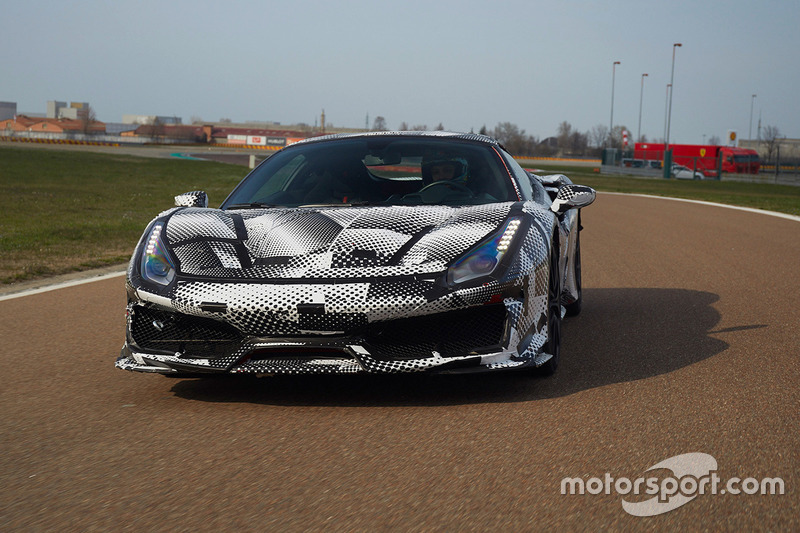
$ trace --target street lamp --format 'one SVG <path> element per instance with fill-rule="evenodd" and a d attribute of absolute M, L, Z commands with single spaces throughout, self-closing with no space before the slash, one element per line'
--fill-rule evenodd
<path fill-rule="evenodd" d="M 642 110 L 643 92 L 643 88 L 644 78 L 648 76 L 648 73 L 643 73 L 641 78 L 640 101 L 639 117 L 637 134 L 637 138 L 634 142 L 640 142 L 641 136 L 641 122 Z"/>
<path fill-rule="evenodd" d="M 753 93 L 751 100 L 750 122 L 749 129 L 748 140 L 752 140 L 752 129 L 753 111 L 753 107 L 754 101 L 757 95 Z"/>
<path fill-rule="evenodd" d="M 614 61 L 612 67 L 612 84 L 611 107 L 611 113 L 609 133 L 609 139 L 612 139 L 613 125 L 613 119 L 614 97 L 615 75 L 615 70 L 616 66 L 622 63 L 619 61 Z"/>
<path fill-rule="evenodd" d="M 675 55 L 675 51 L 677 47 L 681 47 L 683 45 L 680 43 L 673 43 L 673 52 L 672 63 L 671 76 L 669 96 L 669 107 L 667 125 L 667 129 L 665 141 L 665 151 L 668 149 L 671 124 L 672 95 L 674 87 L 674 75 Z"/>

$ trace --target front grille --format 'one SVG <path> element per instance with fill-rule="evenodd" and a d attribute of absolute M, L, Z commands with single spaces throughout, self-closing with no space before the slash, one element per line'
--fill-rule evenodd
<path fill-rule="evenodd" d="M 412 359 L 430 355 L 435 350 L 443 357 L 452 357 L 468 355 L 472 352 L 485 353 L 498 350 L 503 340 L 505 332 L 506 310 L 504 305 L 493 305 L 473 308 L 465 310 L 373 324 L 364 339 L 371 354 L 380 360 L 395 360 Z"/>
<path fill-rule="evenodd" d="M 335 348 L 331 347 L 318 347 L 314 346 L 292 347 L 273 346 L 275 347 L 257 348 L 250 352 L 243 360 L 249 362 L 257 361 L 280 360 L 296 360 L 300 361 L 318 359 L 331 358 L 352 360 L 353 358 L 344 347 Z"/>
<path fill-rule="evenodd" d="M 150 307 L 136 306 L 133 310 L 131 322 L 131 334 L 135 343 L 144 349 L 172 352 L 179 352 L 186 358 L 215 358 L 228 355 L 240 345 L 244 336 L 233 327 L 214 320 L 158 310 Z"/>

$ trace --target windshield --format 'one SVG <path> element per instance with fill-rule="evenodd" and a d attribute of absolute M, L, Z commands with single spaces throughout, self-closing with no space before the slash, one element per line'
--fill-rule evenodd
<path fill-rule="evenodd" d="M 273 156 L 248 175 L 223 204 L 223 209 L 269 206 L 368 205 L 471 205 L 518 200 L 509 172 L 492 146 L 450 139 L 386 137 L 345 139 L 300 145 L 286 149 Z"/>

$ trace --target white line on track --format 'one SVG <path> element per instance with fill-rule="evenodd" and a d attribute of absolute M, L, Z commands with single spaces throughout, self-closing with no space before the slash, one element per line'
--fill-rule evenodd
<path fill-rule="evenodd" d="M 669 197 L 651 195 L 611 192 L 598 192 L 599 195 L 611 195 L 632 196 L 684 202 L 725 208 L 772 216 L 795 221 L 800 222 L 800 216 L 771 211 L 703 201 Z M 120 271 L 97 276 L 44 286 L 5 295 L 0 295 L 0 301 L 8 300 L 78 285 L 124 276 L 126 272 Z"/>
<path fill-rule="evenodd" d="M 65 288 L 123 276 L 127 273 L 124 271 L 110 273 L 86 278 L 73 280 L 40 287 L 0 296 L 0 301 L 3 301 L 50 291 Z"/>
<path fill-rule="evenodd" d="M 633 196 L 647 198 L 651 198 L 684 202 L 725 208 L 772 216 L 800 222 L 800 216 L 791 215 L 789 214 L 752 208 L 730 205 L 704 201 L 679 198 L 662 196 L 629 193 L 609 192 L 597 192 L 601 195 L 612 195 Z"/>

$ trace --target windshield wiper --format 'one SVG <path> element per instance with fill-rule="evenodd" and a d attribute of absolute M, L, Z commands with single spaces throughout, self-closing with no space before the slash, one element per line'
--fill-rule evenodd
<path fill-rule="evenodd" d="M 265 208 L 280 207 L 273 204 L 262 203 L 258 202 L 252 202 L 250 203 L 239 203 L 233 204 L 226 206 L 225 210 L 236 209 L 246 209 Z"/>
<path fill-rule="evenodd" d="M 387 205 L 383 202 L 379 201 L 350 201 L 352 202 L 338 203 L 327 203 L 305 204 L 297 207 L 304 208 L 329 207 L 348 207 L 359 206 L 382 205 Z"/>

